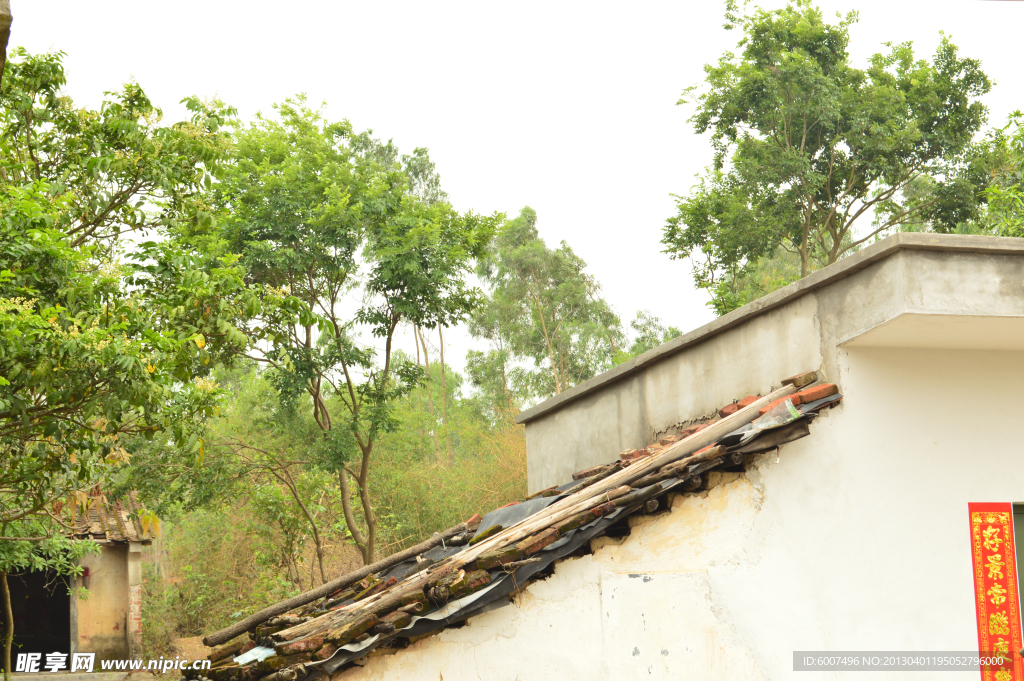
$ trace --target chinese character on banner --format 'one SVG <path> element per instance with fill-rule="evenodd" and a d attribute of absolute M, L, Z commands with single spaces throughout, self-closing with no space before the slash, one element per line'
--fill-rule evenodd
<path fill-rule="evenodd" d="M 15 668 L 15 672 L 35 673 L 39 672 L 40 661 L 42 657 L 42 653 L 18 653 L 16 660 Z"/>
<path fill-rule="evenodd" d="M 60 671 L 65 668 L 68 656 L 66 653 L 54 652 L 46 654 L 46 659 L 45 670 L 52 673 Z"/>
<path fill-rule="evenodd" d="M 1016 559 L 1014 550 L 1013 509 L 1011 503 L 969 503 L 969 510 L 976 611 L 980 653 L 987 657 L 995 653 L 1006 653 L 1003 665 L 982 665 L 981 676 L 983 681 L 1024 681 L 1024 659 L 1010 652 L 1020 650 L 1023 644 L 1020 620 L 1020 600 L 1018 592 Z"/>
<path fill-rule="evenodd" d="M 92 672 L 94 667 L 95 659 L 95 653 L 74 653 L 72 656 L 72 663 L 71 672 L 79 671 Z"/>

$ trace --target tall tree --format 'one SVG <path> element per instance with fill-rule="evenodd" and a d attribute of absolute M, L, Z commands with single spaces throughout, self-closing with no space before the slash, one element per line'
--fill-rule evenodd
<path fill-rule="evenodd" d="M 473 259 L 490 237 L 492 220 L 455 212 L 428 182 L 418 188 L 413 179 L 424 174 L 425 152 L 394 162 L 386 145 L 373 141 L 367 133 L 356 134 L 348 122 L 330 123 L 300 98 L 277 105 L 277 118 L 258 117 L 252 125 L 239 131 L 234 165 L 217 189 L 224 216 L 219 232 L 228 250 L 241 253 L 252 283 L 264 287 L 263 315 L 247 329 L 254 342 L 253 358 L 275 369 L 283 394 L 306 394 L 314 418 L 324 434 L 325 464 L 336 472 L 348 528 L 367 565 L 374 560 L 378 528 L 369 485 L 373 449 L 381 433 L 394 429 L 393 403 L 424 378 L 419 366 L 394 354 L 393 339 L 401 322 L 430 327 L 458 322 L 472 309 L 479 295 L 465 280 Z M 364 343 L 360 333 L 366 332 L 381 349 Z M 285 305 L 290 298 L 302 302 L 298 310 Z M 352 483 L 358 498 L 358 510 L 352 498 Z M 205 238 L 200 229 L 191 238 Z"/>
<path fill-rule="evenodd" d="M 531 392 L 538 395 L 557 394 L 611 366 L 612 359 L 623 339 L 620 320 L 600 294 L 600 285 L 586 270 L 586 263 L 563 241 L 558 249 L 549 249 L 536 231 L 536 211 L 526 206 L 519 216 L 503 225 L 477 271 L 492 289 L 490 299 L 473 318 L 471 331 L 475 336 L 490 339 L 495 346 L 487 356 L 471 355 L 471 375 L 487 381 L 480 372 L 497 370 L 502 377 L 504 391 L 508 391 L 509 362 L 519 358 L 531 359 L 537 369 L 530 374 Z"/>
<path fill-rule="evenodd" d="M 179 222 L 203 222 L 200 196 L 207 176 L 226 148 L 219 127 L 228 109 L 189 100 L 192 121 L 161 126 L 161 113 L 135 83 L 109 95 L 99 112 L 77 107 L 60 91 L 65 81 L 60 54 L 33 55 L 14 49 L 0 85 L 0 525 L 0 574 L 17 567 L 64 566 L 65 557 L 81 548 L 56 545 L 66 532 L 67 515 L 94 501 L 88 493 L 130 462 L 127 438 L 160 438 L 192 457 L 201 457 L 203 421 L 216 412 L 219 393 L 208 376 L 211 361 L 227 360 L 245 348 L 246 338 L 234 325 L 257 300 L 247 294 L 239 268 L 228 258 L 218 263 L 205 262 L 165 241 L 126 245 L 121 236 L 146 229 L 159 231 Z"/>
<path fill-rule="evenodd" d="M 973 224 L 965 226 L 965 231 L 1002 236 L 1024 237 L 1024 123 L 1024 114 L 1015 110 L 1004 127 L 992 131 L 982 143 L 976 156 L 980 160 L 978 164 L 989 180 L 983 196 L 987 204 L 985 212 Z"/>
<path fill-rule="evenodd" d="M 647 310 L 640 310 L 630 324 L 633 334 L 633 338 L 628 348 L 624 348 L 616 353 L 613 359 L 615 364 L 621 364 L 681 335 L 683 330 L 671 325 L 667 326 L 657 317 Z"/>
<path fill-rule="evenodd" d="M 972 139 L 986 120 L 986 108 L 978 99 L 992 88 L 977 59 L 961 58 L 951 40 L 943 35 L 933 61 L 915 59 L 911 43 L 889 45 L 889 52 L 874 54 L 865 70 L 852 66 L 847 51 L 850 26 L 858 20 L 855 11 L 831 25 L 809 0 L 796 0 L 782 9 L 740 15 L 735 2 L 728 3 L 726 28 L 742 30 L 738 54 L 727 53 L 714 65 L 706 65 L 706 88 L 688 88 L 680 104 L 696 97 L 696 112 L 691 120 L 697 133 L 711 131 L 715 152 L 714 163 L 688 197 L 677 197 L 678 213 L 667 221 L 662 242 L 672 257 L 692 259 L 696 284 L 713 292 L 712 306 L 721 314 L 744 303 L 742 280 L 764 259 L 788 252 L 795 260 L 795 275 L 801 277 L 846 255 L 877 236 L 921 219 L 951 228 L 978 209 L 967 161 Z M 924 176 L 934 183 L 925 200 L 910 190 Z"/>

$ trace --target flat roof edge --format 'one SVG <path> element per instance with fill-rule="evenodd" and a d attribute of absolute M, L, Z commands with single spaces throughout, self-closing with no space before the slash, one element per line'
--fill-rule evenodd
<path fill-rule="evenodd" d="M 516 418 L 517 423 L 527 423 L 559 409 L 608 385 L 624 379 L 670 356 L 742 324 L 751 319 L 788 303 L 800 297 L 848 276 L 903 249 L 998 255 L 1024 255 L 1024 238 L 916 233 L 898 233 L 867 246 L 858 252 L 731 312 L 711 322 L 661 345 L 518 414 Z"/>

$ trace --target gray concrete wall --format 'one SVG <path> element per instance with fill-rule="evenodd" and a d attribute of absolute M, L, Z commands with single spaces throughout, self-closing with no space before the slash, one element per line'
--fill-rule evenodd
<path fill-rule="evenodd" d="M 783 377 L 814 369 L 843 389 L 844 379 L 840 367 L 841 346 L 898 319 L 916 315 L 965 320 L 1024 316 L 1024 240 L 924 235 L 898 235 L 711 323 L 521 414 L 520 421 L 525 422 L 530 493 L 568 481 L 574 471 L 614 460 L 622 449 L 643 447 L 682 423 L 714 414 L 721 406 L 748 395 L 765 393 L 778 386 Z M 969 345 L 970 332 L 960 334 Z"/>

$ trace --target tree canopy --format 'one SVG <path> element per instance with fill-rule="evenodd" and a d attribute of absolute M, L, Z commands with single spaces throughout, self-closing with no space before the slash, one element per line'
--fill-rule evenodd
<path fill-rule="evenodd" d="M 425 149 L 400 158 L 392 145 L 374 140 L 370 132 L 356 133 L 348 122 L 328 122 L 301 97 L 278 104 L 276 118 L 259 116 L 253 124 L 238 129 L 232 160 L 214 189 L 214 203 L 220 219 L 212 232 L 199 225 L 186 236 L 191 242 L 240 254 L 249 284 L 261 288 L 261 313 L 244 327 L 252 343 L 250 356 L 271 368 L 282 395 L 308 395 L 313 416 L 324 434 L 323 464 L 337 475 L 349 528 L 367 563 L 373 562 L 377 528 L 369 488 L 370 459 L 379 434 L 394 429 L 393 403 L 423 380 L 422 368 L 394 354 L 394 337 L 401 323 L 430 327 L 451 325 L 466 317 L 480 295 L 465 279 L 490 237 L 495 219 L 455 211 L 444 199 Z M 361 514 L 350 500 L 350 478 L 358 493 Z M 362 333 L 384 346 L 379 352 Z"/>
<path fill-rule="evenodd" d="M 865 69 L 852 66 L 848 52 L 849 28 L 858 20 L 855 11 L 830 24 L 809 0 L 798 0 L 781 9 L 740 14 L 734 2 L 727 5 L 727 28 L 742 30 L 738 53 L 725 53 L 717 63 L 705 66 L 705 87 L 688 89 L 679 103 L 696 102 L 692 122 L 696 133 L 710 132 L 715 151 L 714 162 L 688 196 L 677 197 L 677 213 L 666 222 L 662 242 L 671 257 L 692 259 L 696 285 L 711 291 L 713 309 L 722 314 L 765 292 L 758 284 L 782 285 L 843 257 L 870 240 L 902 226 L 923 221 L 942 232 L 978 215 L 980 177 L 971 170 L 972 141 L 986 120 L 987 110 L 979 100 L 992 86 L 977 60 L 960 57 L 950 37 L 943 35 L 933 60 L 916 59 L 911 43 L 889 44 L 887 52 L 873 55 Z M 775 274 L 762 276 L 757 269 L 766 263 Z"/>
<path fill-rule="evenodd" d="M 201 465 L 205 421 L 217 413 L 220 394 L 208 373 L 219 363 L 230 363 L 249 343 L 237 325 L 260 304 L 244 281 L 236 257 L 211 258 L 182 249 L 169 235 L 178 225 L 211 221 L 202 197 L 228 146 L 221 125 L 232 110 L 216 102 L 186 101 L 192 120 L 161 125 L 162 113 L 134 82 L 108 94 L 99 111 L 77 107 L 60 91 L 65 83 L 61 53 L 33 55 L 17 48 L 6 65 L 0 87 L 0 531 L 0 582 L 11 569 L 50 569 L 64 575 L 80 570 L 74 559 L 95 548 L 92 543 L 68 538 L 68 518 L 102 501 L 132 457 L 129 440 L 161 440 L 178 451 L 180 467 Z M 9 653 L 12 625 L 8 624 L 5 651 Z"/>
<path fill-rule="evenodd" d="M 600 284 L 586 270 L 586 263 L 563 241 L 557 249 L 550 249 L 540 237 L 536 226 L 537 213 L 527 206 L 519 216 L 503 225 L 478 268 L 479 275 L 491 287 L 491 294 L 474 315 L 470 327 L 472 334 L 491 341 L 492 349 L 488 353 L 471 352 L 468 357 L 470 375 L 477 386 L 493 395 L 504 395 L 515 404 L 528 396 L 557 394 L 611 366 L 613 358 L 624 340 L 620 320 L 600 294 Z M 513 363 L 520 357 L 532 361 L 535 369 L 527 372 Z"/>
<path fill-rule="evenodd" d="M 216 411 L 217 393 L 207 376 L 213 362 L 226 361 L 245 347 L 245 338 L 234 325 L 256 301 L 246 293 L 240 270 L 230 257 L 212 265 L 166 242 L 124 243 L 124 235 L 200 219 L 198 195 L 224 149 L 220 112 L 191 99 L 192 121 L 159 126 L 160 114 L 136 84 L 110 94 L 100 111 L 77 108 L 59 92 L 65 81 L 60 53 L 33 55 L 16 49 L 4 72 L 0 101 L 0 360 L 0 522 L 12 536 L 61 535 L 60 511 L 91 502 L 85 497 L 129 459 L 125 438 L 167 438 L 183 451 L 201 456 L 201 422 Z"/>

